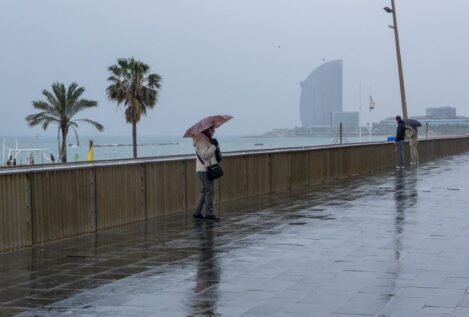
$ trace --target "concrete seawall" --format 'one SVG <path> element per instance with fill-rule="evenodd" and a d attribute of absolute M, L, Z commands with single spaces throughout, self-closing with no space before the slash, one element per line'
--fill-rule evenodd
<path fill-rule="evenodd" d="M 193 157 L 167 157 L 74 164 L 17 168 L 0 170 L 0 252 L 94 232 L 109 228 L 188 211 L 192 209 L 200 187 L 195 174 L 195 162 Z M 226 175 L 216 184 L 215 203 L 223 203 L 274 192 L 286 191 L 299 186 L 306 186 L 361 174 L 370 174 L 395 166 L 394 143 L 370 143 L 349 145 L 306 148 L 282 149 L 274 151 L 238 152 L 225 155 L 222 165 Z M 469 150 L 469 137 L 421 140 L 419 144 L 420 160 L 429 160 L 439 157 L 461 153 Z M 408 151 L 406 147 L 406 160 L 408 163 Z"/>

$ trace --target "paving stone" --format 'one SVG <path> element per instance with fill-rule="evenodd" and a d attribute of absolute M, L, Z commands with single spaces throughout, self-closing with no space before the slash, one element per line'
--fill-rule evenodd
<path fill-rule="evenodd" d="M 434 307 L 425 307 L 415 316 L 420 317 L 450 317 L 453 312 L 454 312 L 454 308 Z"/>
<path fill-rule="evenodd" d="M 451 317 L 465 317 L 469 316 L 469 308 L 463 307 L 458 307 L 452 312 Z"/>
<path fill-rule="evenodd" d="M 432 307 L 445 307 L 454 308 L 460 303 L 464 296 L 464 290 L 440 289 L 435 289 L 432 296 L 425 306 Z"/>
<path fill-rule="evenodd" d="M 2 308 L 4 307 L 0 308 L 0 317 L 12 317 L 17 315 L 23 312 L 28 311 L 27 309 L 11 308 Z"/>

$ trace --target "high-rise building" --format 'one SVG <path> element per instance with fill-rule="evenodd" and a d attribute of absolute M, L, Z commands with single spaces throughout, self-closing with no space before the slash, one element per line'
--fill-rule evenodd
<path fill-rule="evenodd" d="M 301 82 L 300 113 L 301 121 L 303 127 L 332 127 L 333 113 L 342 112 L 343 100 L 343 65 L 342 60 L 335 60 L 323 64 L 318 67 L 309 75 L 305 81 Z"/>

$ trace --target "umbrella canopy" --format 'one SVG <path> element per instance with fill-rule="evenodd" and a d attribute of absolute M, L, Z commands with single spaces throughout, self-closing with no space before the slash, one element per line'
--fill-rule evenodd
<path fill-rule="evenodd" d="M 414 119 L 405 119 L 403 120 L 405 125 L 410 126 L 416 128 L 422 126 L 422 124 L 418 121 Z"/>
<path fill-rule="evenodd" d="M 192 137 L 201 133 L 205 130 L 211 127 L 217 128 L 229 120 L 233 118 L 233 116 L 227 115 L 217 115 L 213 116 L 205 117 L 196 123 L 185 132 L 184 137 Z"/>

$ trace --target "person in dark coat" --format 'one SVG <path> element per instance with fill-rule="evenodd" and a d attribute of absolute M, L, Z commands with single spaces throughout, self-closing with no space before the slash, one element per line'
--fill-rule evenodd
<path fill-rule="evenodd" d="M 398 158 L 399 164 L 396 168 L 401 169 L 405 168 L 404 167 L 404 145 L 406 133 L 406 129 L 405 124 L 401 117 L 400 116 L 396 116 L 395 118 L 397 122 L 396 139 L 395 141 L 396 145 L 396 150 Z"/>

